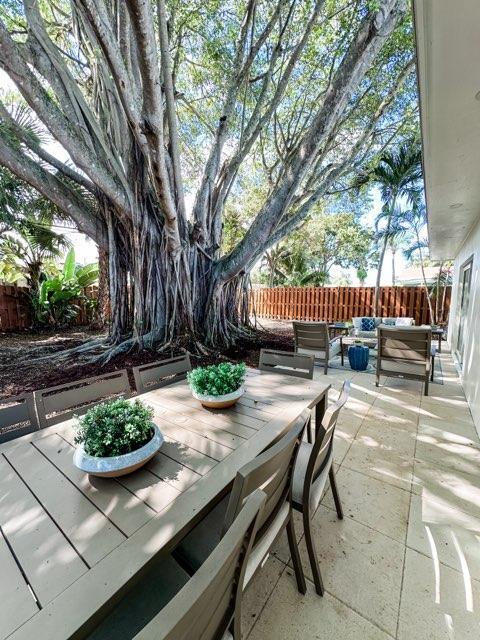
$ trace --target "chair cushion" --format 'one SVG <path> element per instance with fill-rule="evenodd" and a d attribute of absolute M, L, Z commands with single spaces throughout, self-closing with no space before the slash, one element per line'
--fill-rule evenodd
<path fill-rule="evenodd" d="M 92 633 L 88 636 L 88 640 L 129 640 L 139 633 L 168 603 L 187 583 L 191 576 L 170 556 L 166 556 L 155 562 L 154 565 L 138 583 L 132 586 L 115 607 Z"/>
<path fill-rule="evenodd" d="M 302 441 L 298 452 L 294 471 L 292 487 L 292 497 L 293 505 L 303 506 L 303 495 L 305 476 L 309 459 L 313 448 L 313 444 Z M 310 503 L 309 507 L 311 512 L 315 511 L 319 504 L 324 492 L 330 468 L 333 461 L 333 446 L 329 457 L 323 469 L 312 484 L 310 495 Z"/>
<path fill-rule="evenodd" d="M 361 322 L 361 331 L 374 331 L 376 327 L 375 320 L 374 318 L 364 317 L 362 317 Z"/>
<path fill-rule="evenodd" d="M 325 360 L 325 351 L 321 350 L 306 349 L 301 347 L 297 349 L 297 353 L 301 354 L 312 355 L 313 355 L 315 359 L 324 360 Z"/>
<path fill-rule="evenodd" d="M 386 317 L 382 319 L 382 324 L 383 324 L 387 326 L 395 326 L 396 322 L 396 318 L 394 317 Z"/>
<path fill-rule="evenodd" d="M 355 337 L 362 338 L 368 338 L 372 339 L 376 338 L 377 334 L 376 330 L 374 331 L 358 331 L 355 333 Z"/>
<path fill-rule="evenodd" d="M 173 552 L 173 557 L 192 575 L 197 571 L 221 540 L 221 535 L 227 509 L 230 494 L 227 494 L 224 499 L 217 504 L 185 537 L 179 544 Z"/>
<path fill-rule="evenodd" d="M 395 326 L 400 327 L 408 327 L 413 326 L 414 322 L 414 318 L 400 318 L 400 317 L 395 319 Z"/>
<path fill-rule="evenodd" d="M 426 376 L 426 363 L 413 363 L 403 362 L 384 360 L 382 359 L 381 363 L 381 367 L 382 371 L 390 372 L 395 373 L 399 375 L 405 374 L 421 376 Z"/>

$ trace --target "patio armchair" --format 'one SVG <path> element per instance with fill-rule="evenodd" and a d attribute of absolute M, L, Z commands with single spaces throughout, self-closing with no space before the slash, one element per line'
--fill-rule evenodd
<path fill-rule="evenodd" d="M 291 503 L 291 491 L 294 463 L 305 426 L 309 418 L 309 412 L 305 411 L 296 419 L 288 432 L 275 444 L 254 459 L 237 472 L 231 492 L 209 512 L 205 518 L 184 538 L 173 552 L 174 557 L 192 576 L 200 568 L 213 549 L 220 541 L 241 509 L 246 497 L 260 487 L 267 495 L 267 501 L 260 518 L 258 530 L 247 565 L 243 586 L 247 586 L 255 574 L 263 565 L 274 543 L 281 533 L 286 529 L 290 551 L 298 588 L 302 594 L 306 594 L 306 585 L 295 534 Z"/>
<path fill-rule="evenodd" d="M 339 414 L 348 399 L 350 391 L 350 381 L 345 380 L 338 400 L 327 409 L 321 424 L 317 429 L 317 435 L 314 445 L 303 441 L 300 446 L 295 465 L 292 486 L 292 507 L 302 514 L 306 546 L 316 590 L 319 595 L 323 596 L 324 588 L 315 548 L 311 525 L 312 518 L 319 505 L 324 493 L 326 484 L 329 479 L 337 513 L 339 519 L 343 519 L 343 513 L 334 473 L 333 460 L 334 433 Z"/>
<path fill-rule="evenodd" d="M 92 407 L 104 401 L 122 398 L 127 398 L 131 396 L 131 391 L 126 369 L 94 377 L 83 379 L 44 389 L 34 392 L 34 396 L 40 427 L 45 428 L 67 420 L 76 415 L 83 415 Z"/>
<path fill-rule="evenodd" d="M 140 394 L 172 384 L 186 378 L 187 372 L 191 370 L 191 365 L 188 353 L 184 355 L 178 356 L 162 361 L 158 361 L 135 367 L 133 367 L 133 373 L 137 392 Z"/>
<path fill-rule="evenodd" d="M 7 399 L 2 401 L 2 406 L 0 406 L 0 444 L 40 429 L 34 403 L 33 394 L 29 393 Z"/>
<path fill-rule="evenodd" d="M 89 640 L 176 640 L 182 639 L 195 640 L 241 640 L 241 609 L 243 580 L 258 522 L 267 497 L 261 490 L 257 490 L 249 497 L 217 547 L 194 577 L 190 577 L 170 555 L 159 559 L 136 584 L 132 584 L 129 590 L 90 635 Z M 232 626 L 233 636 L 227 629 Z"/>
<path fill-rule="evenodd" d="M 303 322 L 295 321 L 292 323 L 294 332 L 295 352 L 301 354 L 313 355 L 315 360 L 324 365 L 324 373 L 328 374 L 328 365 L 331 359 L 340 353 L 342 367 L 344 363 L 342 336 L 338 336 L 331 339 L 329 335 L 328 323 L 324 322 Z"/>
<path fill-rule="evenodd" d="M 313 379 L 314 363 L 314 356 L 283 351 L 266 349 L 261 349 L 259 360 L 259 369 L 264 371 L 283 374 L 306 379 Z"/>
<path fill-rule="evenodd" d="M 429 379 L 432 369 L 432 359 L 431 332 L 431 328 L 421 327 L 388 327 L 380 326 L 378 330 L 378 345 L 376 379 L 376 386 L 379 386 L 380 375 L 423 381 L 424 385 L 424 394 L 428 396 L 429 384 Z"/>

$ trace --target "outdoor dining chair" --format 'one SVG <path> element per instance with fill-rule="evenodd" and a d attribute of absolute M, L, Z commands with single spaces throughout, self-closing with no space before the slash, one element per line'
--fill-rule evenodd
<path fill-rule="evenodd" d="M 180 542 L 173 555 L 184 568 L 192 575 L 199 569 L 226 532 L 241 509 L 248 495 L 260 488 L 267 494 L 267 501 L 260 517 L 258 531 L 246 569 L 243 587 L 247 586 L 259 568 L 263 566 L 272 546 L 281 533 L 286 529 L 290 551 L 299 591 L 306 594 L 306 585 L 300 558 L 294 527 L 291 504 L 291 490 L 294 462 L 306 423 L 309 418 L 309 412 L 305 411 L 295 420 L 291 429 L 275 444 L 254 459 L 237 472 L 231 492 Z"/>
<path fill-rule="evenodd" d="M 429 380 L 432 370 L 432 358 L 435 354 L 435 348 L 432 352 L 431 337 L 431 328 L 420 327 L 389 327 L 379 326 L 378 331 L 378 345 L 376 379 L 376 386 L 379 386 L 380 375 L 423 381 L 424 385 L 424 395 L 428 396 Z"/>
<path fill-rule="evenodd" d="M 34 431 L 38 430 L 39 426 L 34 403 L 33 394 L 29 393 L 7 399 L 2 401 L 2 406 L 0 406 L 0 443 L 6 442 Z"/>
<path fill-rule="evenodd" d="M 139 394 L 169 385 L 186 378 L 187 373 L 192 369 L 188 352 L 187 354 L 175 357 L 162 361 L 158 361 L 132 368 L 133 370 L 135 385 Z"/>
<path fill-rule="evenodd" d="M 92 407 L 104 401 L 122 398 L 127 398 L 131 396 L 131 391 L 126 369 L 97 376 L 75 381 L 33 392 L 40 425 L 40 428 L 48 427 L 69 419 L 74 415 L 81 415 L 85 413 Z"/>
<path fill-rule="evenodd" d="M 277 373 L 307 379 L 313 379 L 314 367 L 314 359 L 313 355 L 301 354 L 277 350 L 261 349 L 259 360 L 259 369 L 263 371 Z M 313 442 L 312 425 L 312 420 L 310 419 L 307 425 L 308 442 Z"/>
<path fill-rule="evenodd" d="M 295 353 L 302 354 L 313 355 L 315 360 L 324 367 L 324 373 L 328 374 L 328 366 L 331 359 L 337 355 L 341 356 L 341 364 L 343 367 L 344 361 L 343 344 L 341 335 L 331 339 L 329 335 L 328 323 L 324 322 L 307 322 L 293 321 L 293 325 L 295 349 Z"/>
<path fill-rule="evenodd" d="M 257 530 L 258 520 L 266 499 L 265 493 L 258 489 L 250 496 L 221 541 L 195 576 L 190 577 L 170 555 L 157 560 L 142 578 L 116 603 L 115 607 L 87 638 L 90 640 L 190 640 L 241 640 L 241 612 L 243 580 L 253 540 Z M 233 636 L 229 630 L 229 626 L 233 631 Z"/>
<path fill-rule="evenodd" d="M 260 349 L 259 368 L 260 370 L 309 379 L 313 379 L 314 365 L 314 357 L 311 355 L 306 355 L 283 351 L 266 349 Z"/>
<path fill-rule="evenodd" d="M 302 513 L 306 546 L 317 593 L 323 596 L 324 588 L 313 538 L 311 524 L 312 518 L 324 494 L 327 479 L 329 479 L 337 513 L 339 519 L 343 519 L 343 513 L 334 473 L 333 460 L 334 433 L 339 414 L 348 399 L 350 391 L 350 381 L 345 380 L 338 400 L 327 409 L 313 445 L 304 441 L 300 445 L 295 465 L 292 486 L 292 508 Z"/>

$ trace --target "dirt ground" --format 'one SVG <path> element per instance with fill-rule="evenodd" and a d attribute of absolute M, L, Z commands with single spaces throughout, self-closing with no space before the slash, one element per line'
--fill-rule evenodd
<path fill-rule="evenodd" d="M 44 357 L 59 351 L 81 345 L 86 340 L 103 335 L 80 327 L 60 333 L 0 333 L 0 399 L 96 375 L 103 373 L 131 367 L 169 357 L 174 354 L 161 354 L 151 351 L 133 351 L 114 358 L 104 366 L 85 362 L 80 356 L 73 357 L 67 365 Z M 290 325 L 263 323 L 269 326 L 259 327 L 253 339 L 242 341 L 232 348 L 206 357 L 191 356 L 193 366 L 209 364 L 222 360 L 243 361 L 250 366 L 257 367 L 260 348 L 273 348 L 291 351 L 293 347 L 293 336 Z M 130 372 L 131 384 L 133 379 Z"/>

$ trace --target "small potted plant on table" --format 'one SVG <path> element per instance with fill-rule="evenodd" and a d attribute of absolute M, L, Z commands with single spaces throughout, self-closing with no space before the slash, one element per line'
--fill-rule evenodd
<path fill-rule="evenodd" d="M 230 363 L 223 363 L 204 367 L 199 367 L 188 373 L 187 378 L 194 397 L 199 400 L 204 407 L 213 408 L 226 408 L 234 405 L 244 392 L 243 384 L 246 376 L 246 367 L 245 363 L 232 364 Z"/>
<path fill-rule="evenodd" d="M 80 469 L 94 476 L 107 477 L 116 477 L 128 474 L 141 467 L 157 453 L 163 443 L 163 437 L 158 427 L 152 422 L 153 410 L 138 400 L 132 402 L 122 399 L 99 404 L 88 411 L 79 421 L 75 442 L 78 446 L 74 454 L 74 464 Z"/>

